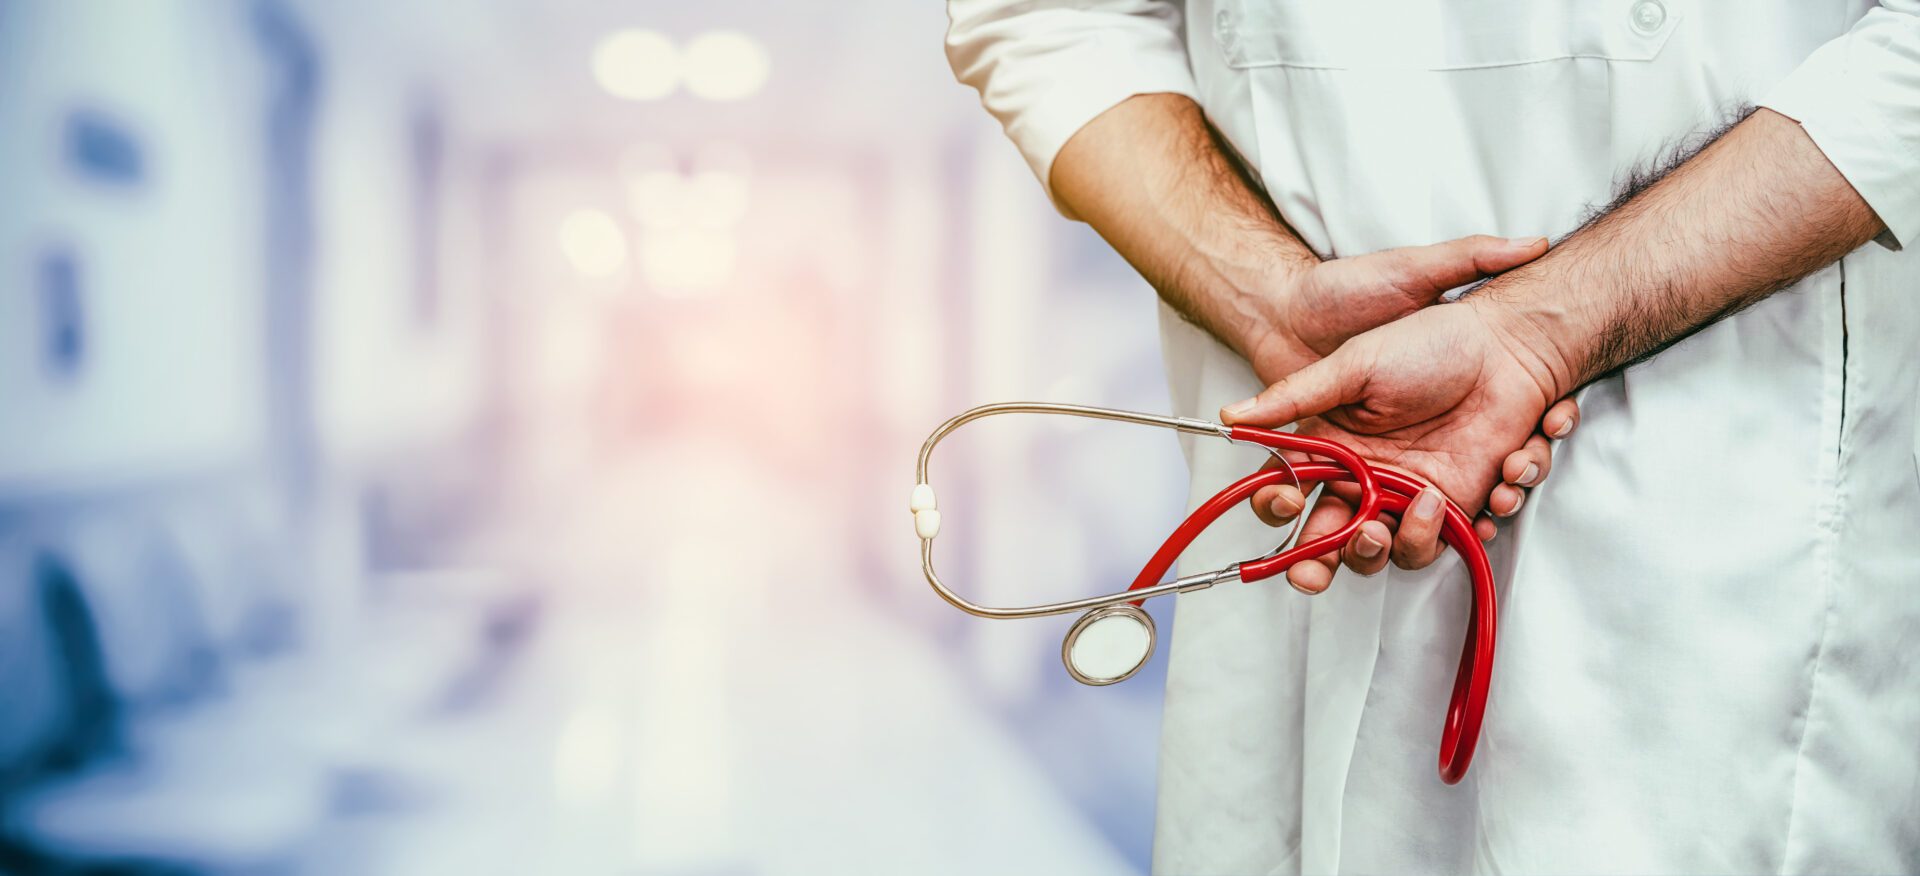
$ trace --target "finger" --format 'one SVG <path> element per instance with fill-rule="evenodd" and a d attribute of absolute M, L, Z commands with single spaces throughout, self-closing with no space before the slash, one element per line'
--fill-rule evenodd
<path fill-rule="evenodd" d="M 1487 508 L 1494 515 L 1500 517 L 1509 517 L 1518 512 L 1525 500 L 1526 491 L 1511 484 L 1502 484 L 1495 487 L 1488 499 Z"/>
<path fill-rule="evenodd" d="M 1352 359 L 1336 350 L 1335 354 L 1301 369 L 1269 386 L 1258 395 L 1222 409 L 1220 413 L 1222 422 L 1229 425 L 1277 426 L 1295 422 L 1327 411 L 1358 398 L 1366 379 Z"/>
<path fill-rule="evenodd" d="M 1302 525 L 1300 543 L 1304 544 L 1339 530 L 1351 519 L 1354 508 L 1343 500 L 1323 493 Z M 1296 563 L 1287 572 L 1288 581 L 1296 589 L 1309 594 L 1316 594 L 1325 590 L 1331 583 L 1338 561 L 1338 552 L 1331 553 Z"/>
<path fill-rule="evenodd" d="M 1256 517 L 1269 526 L 1278 527 L 1288 525 L 1304 508 L 1305 500 L 1300 488 L 1290 484 L 1282 484 L 1260 488 L 1249 501 Z"/>
<path fill-rule="evenodd" d="M 1395 533 L 1391 552 L 1394 563 L 1402 568 L 1413 569 L 1423 568 L 1435 559 L 1439 551 L 1438 541 L 1443 519 L 1443 499 L 1437 488 L 1427 487 L 1415 498 L 1401 518 L 1400 525 Z"/>
<path fill-rule="evenodd" d="M 1548 251 L 1548 240 L 1544 237 L 1506 238 L 1485 235 L 1474 235 L 1431 245 L 1400 248 L 1391 253 L 1414 288 L 1404 289 L 1429 301 L 1448 290 L 1529 262 Z"/>
<path fill-rule="evenodd" d="M 1384 516 L 1364 523 L 1350 541 L 1343 555 L 1346 566 L 1361 575 L 1371 576 L 1384 569 L 1389 559 L 1389 547 L 1392 543 L 1392 536 Z"/>
<path fill-rule="evenodd" d="M 1522 487 L 1532 487 L 1543 481 L 1551 470 L 1552 453 L 1549 441 L 1544 435 L 1535 434 L 1524 443 L 1522 448 L 1508 455 L 1502 466 L 1502 482 Z"/>
<path fill-rule="evenodd" d="M 1490 517 L 1483 515 L 1476 519 L 1474 525 L 1475 533 L 1484 544 L 1490 542 L 1497 536 L 1498 527 L 1494 520 Z"/>
<path fill-rule="evenodd" d="M 1573 398 L 1565 398 L 1551 406 L 1542 418 L 1541 432 L 1551 438 L 1558 439 L 1564 438 L 1571 434 L 1578 425 L 1580 411 L 1578 403 Z"/>

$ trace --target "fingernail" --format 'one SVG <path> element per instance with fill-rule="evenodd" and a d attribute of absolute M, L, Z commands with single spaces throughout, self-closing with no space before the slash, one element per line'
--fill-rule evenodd
<path fill-rule="evenodd" d="M 1295 582 L 1288 576 L 1286 579 L 1290 587 L 1305 595 L 1312 596 L 1317 595 L 1318 591 L 1308 589 Z"/>
<path fill-rule="evenodd" d="M 1510 517 L 1517 513 L 1524 504 L 1527 493 L 1521 492 L 1517 501 L 1509 510 L 1499 516 Z"/>
<path fill-rule="evenodd" d="M 1284 498 L 1276 498 L 1270 505 L 1270 510 L 1276 517 L 1285 518 L 1292 518 L 1299 509 L 1295 507 Z"/>
<path fill-rule="evenodd" d="M 1247 399 L 1236 403 L 1225 408 L 1224 413 L 1234 416 L 1237 416 L 1251 410 L 1255 405 L 1257 401 L 1257 397 Z"/>
<path fill-rule="evenodd" d="M 1421 492 L 1412 509 L 1414 515 L 1425 518 L 1434 516 L 1439 510 L 1441 498 L 1436 490 L 1429 488 Z"/>
<path fill-rule="evenodd" d="M 1362 533 L 1357 540 L 1355 546 L 1355 551 L 1361 558 L 1371 559 L 1379 555 L 1384 546 L 1380 544 L 1366 534 Z"/>
<path fill-rule="evenodd" d="M 1518 248 L 1530 248 L 1542 242 L 1545 242 L 1546 238 L 1539 236 L 1533 236 L 1529 237 L 1516 237 L 1507 239 L 1510 244 Z"/>
<path fill-rule="evenodd" d="M 1526 486 L 1532 486 L 1534 481 L 1539 474 L 1539 466 L 1535 463 L 1529 462 L 1517 482 L 1518 484 Z"/>

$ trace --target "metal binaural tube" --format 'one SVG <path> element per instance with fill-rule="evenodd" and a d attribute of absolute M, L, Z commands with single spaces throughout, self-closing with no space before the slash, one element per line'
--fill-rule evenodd
<path fill-rule="evenodd" d="M 940 580 L 932 561 L 932 543 L 940 528 L 939 514 L 928 476 L 931 454 L 940 441 L 965 424 L 989 416 L 1017 413 L 1070 416 L 1166 428 L 1182 432 L 1228 437 L 1228 428 L 1209 421 L 1079 405 L 1037 402 L 1015 402 L 979 406 L 952 417 L 935 429 L 922 446 L 917 460 L 915 496 L 911 506 L 921 540 L 921 557 L 924 576 L 939 596 L 953 606 L 975 616 L 997 619 L 1027 618 L 1064 614 L 1142 600 L 1154 596 L 1205 589 L 1223 581 L 1239 579 L 1238 567 L 1191 575 L 1146 588 L 1126 590 L 1095 597 L 1024 607 L 1003 608 L 980 605 L 960 596 Z"/>
<path fill-rule="evenodd" d="M 1209 421 L 1189 418 L 1158 415 L 1081 405 L 1035 402 L 1014 402 L 984 405 L 967 410 L 949 419 L 936 428 L 923 445 L 918 456 L 916 471 L 916 483 L 928 483 L 929 461 L 934 448 L 940 441 L 966 423 L 989 416 L 1015 413 L 1061 415 L 1153 426 L 1191 433 L 1226 437 L 1228 427 Z"/>

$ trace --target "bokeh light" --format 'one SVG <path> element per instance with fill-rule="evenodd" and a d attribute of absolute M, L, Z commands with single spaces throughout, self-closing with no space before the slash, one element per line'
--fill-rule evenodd
<path fill-rule="evenodd" d="M 663 34 L 652 30 L 632 29 L 614 32 L 600 40 L 592 53 L 592 69 L 597 82 L 610 94 L 628 100 L 642 101 L 657 100 L 670 95 L 679 85 L 682 75 L 682 58 L 673 41 Z"/>
<path fill-rule="evenodd" d="M 685 55 L 685 72 L 687 88 L 697 96 L 713 101 L 733 101 L 752 97 L 764 87 L 770 74 L 771 62 L 767 51 L 759 41 L 742 32 L 724 30 L 709 32 L 696 37 L 688 44 Z"/>
<path fill-rule="evenodd" d="M 688 228 L 688 229 L 650 231 L 642 247 L 642 271 L 647 280 L 662 293 L 670 296 L 685 295 L 721 284 L 730 278 L 734 270 L 736 254 L 736 241 L 730 233 L 711 229 Z"/>

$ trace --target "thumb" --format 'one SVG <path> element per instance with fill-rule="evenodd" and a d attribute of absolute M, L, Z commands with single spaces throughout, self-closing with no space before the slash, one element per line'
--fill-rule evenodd
<path fill-rule="evenodd" d="M 1505 238 L 1486 235 L 1474 235 L 1436 244 L 1403 248 L 1393 251 L 1406 282 L 1411 283 L 1417 292 L 1435 299 L 1448 290 L 1520 266 L 1547 252 L 1548 242 L 1545 237 Z"/>
<path fill-rule="evenodd" d="M 1271 385 L 1257 396 L 1223 408 L 1220 413 L 1222 424 L 1276 427 L 1321 414 L 1347 403 L 1358 401 L 1365 384 L 1365 376 L 1352 361 L 1352 357 L 1337 353 L 1294 372 Z"/>

